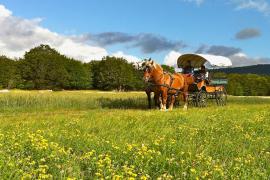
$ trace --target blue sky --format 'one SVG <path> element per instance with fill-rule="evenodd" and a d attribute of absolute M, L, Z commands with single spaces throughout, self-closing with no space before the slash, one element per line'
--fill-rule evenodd
<path fill-rule="evenodd" d="M 248 64 L 254 60 L 254 64 L 259 63 L 270 63 L 270 48 L 269 44 L 270 36 L 270 2 L 266 0 L 183 0 L 102 0 L 80 0 L 74 1 L 70 0 L 62 1 L 48 0 L 44 1 L 28 0 L 23 1 L 19 0 L 1 0 L 0 3 L 8 10 L 12 12 L 12 16 L 21 19 L 31 20 L 41 18 L 37 25 L 63 36 L 72 37 L 82 37 L 80 41 L 86 44 L 103 47 L 109 55 L 119 51 L 140 58 L 152 57 L 162 64 L 165 56 L 172 51 L 181 53 L 191 52 L 210 53 L 218 55 L 232 56 L 240 53 L 240 57 L 248 59 Z M 111 34 L 115 39 L 108 44 Z M 239 63 L 240 66 L 246 63 Z M 107 33 L 105 37 L 103 33 Z"/>

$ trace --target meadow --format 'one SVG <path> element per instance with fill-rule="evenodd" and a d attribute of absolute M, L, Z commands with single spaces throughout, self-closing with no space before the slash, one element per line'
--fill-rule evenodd
<path fill-rule="evenodd" d="M 191 107 L 184 112 L 180 106 L 169 112 L 161 112 L 155 109 L 147 110 L 146 94 L 139 92 L 127 92 L 73 91 L 54 92 L 44 91 L 14 91 L 0 94 L 0 179 L 150 179 L 270 179 L 270 99 L 254 97 L 229 97 L 227 106 L 219 107 L 212 103 L 206 108 L 197 108 Z"/>

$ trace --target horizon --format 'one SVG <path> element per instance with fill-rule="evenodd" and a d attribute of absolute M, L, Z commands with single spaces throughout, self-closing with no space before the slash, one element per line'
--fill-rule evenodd
<path fill-rule="evenodd" d="M 62 54 L 86 62 L 93 60 L 99 60 L 105 56 L 123 57 L 130 62 L 135 62 L 142 59 L 151 57 L 159 63 L 176 67 L 176 60 L 181 54 L 190 53 L 198 53 L 224 56 L 231 59 L 234 67 L 247 66 L 261 64 L 270 64 L 270 54 L 267 44 L 267 39 L 270 39 L 269 27 L 270 21 L 270 2 L 265 0 L 233 0 L 216 2 L 208 0 L 173 0 L 166 2 L 150 0 L 146 2 L 142 1 L 130 2 L 119 0 L 113 2 L 95 0 L 90 2 L 80 1 L 75 3 L 71 1 L 55 2 L 51 0 L 44 2 L 38 2 L 31 0 L 26 3 L 18 0 L 10 1 L 5 0 L 0 3 L 0 49 L 0 54 L 11 58 L 23 56 L 24 52 L 41 44 L 48 44 Z"/>

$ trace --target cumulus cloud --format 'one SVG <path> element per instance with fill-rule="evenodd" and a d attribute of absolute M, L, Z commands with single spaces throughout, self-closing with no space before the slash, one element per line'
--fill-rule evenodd
<path fill-rule="evenodd" d="M 2 5 L 0 5 L 0 54 L 5 55 L 11 57 L 22 57 L 26 51 L 41 44 L 47 44 L 56 49 L 61 53 L 66 55 L 86 62 L 95 59 L 100 59 L 104 56 L 108 55 L 107 51 L 104 48 L 96 46 L 91 46 L 87 44 L 82 42 L 78 42 L 74 41 L 71 37 L 64 36 L 57 33 L 51 31 L 45 28 L 40 25 L 41 19 L 24 19 L 13 16 L 11 11 L 7 9 Z"/>
<path fill-rule="evenodd" d="M 121 51 L 119 51 L 117 52 L 112 54 L 112 56 L 126 59 L 128 62 L 133 63 L 141 61 L 142 60 L 138 58 L 138 57 L 126 54 Z"/>
<path fill-rule="evenodd" d="M 196 53 L 204 53 L 216 55 L 223 56 L 227 56 L 225 57 L 231 56 L 233 55 L 241 52 L 241 49 L 240 48 L 230 47 L 231 46 L 216 45 L 210 46 L 204 45 L 200 46 L 196 51 Z"/>
<path fill-rule="evenodd" d="M 88 34 L 76 37 L 73 37 L 74 40 L 80 42 L 88 42 L 103 46 L 107 46 L 117 44 L 125 44 L 131 47 L 139 48 L 143 53 L 151 53 L 161 51 L 169 50 L 173 49 L 174 50 L 178 50 L 186 47 L 186 44 L 181 41 L 171 41 L 166 38 L 165 37 L 149 33 L 141 33 L 136 35 L 132 35 L 127 33 L 117 32 L 103 32 L 105 33 L 95 34 Z"/>
<path fill-rule="evenodd" d="M 269 16 L 270 14 L 270 5 L 268 1 L 266 0 L 230 0 L 232 4 L 233 3 L 235 5 L 237 10 L 248 9 L 252 9 L 264 14 L 264 15 Z"/>
<path fill-rule="evenodd" d="M 270 64 L 270 58 L 256 57 L 258 58 L 251 57 L 242 52 L 243 51 L 239 48 L 224 46 L 213 46 L 201 45 L 195 52 L 195 53 L 202 54 L 209 54 L 223 56 L 228 57 L 232 62 L 232 66 L 236 67 L 243 66 L 253 65 L 260 64 Z"/>
<path fill-rule="evenodd" d="M 270 64 L 270 58 L 257 58 L 249 57 L 246 55 L 242 53 L 238 53 L 238 54 L 233 55 L 229 57 L 231 60 L 234 67 L 246 66 L 250 65 L 263 64 Z"/>
<path fill-rule="evenodd" d="M 251 28 L 248 28 L 244 29 L 240 31 L 237 33 L 236 32 L 235 38 L 239 40 L 243 40 L 253 38 L 258 37 L 262 34 L 261 33 L 259 29 Z"/>
<path fill-rule="evenodd" d="M 175 51 L 171 51 L 165 56 L 163 64 L 164 63 L 166 65 L 174 67 L 176 71 L 180 71 L 180 70 L 177 65 L 177 61 L 178 57 L 182 55 L 182 53 Z"/>
<path fill-rule="evenodd" d="M 10 10 L 9 10 L 5 8 L 6 7 L 0 4 L 0 17 L 7 17 L 13 14 L 12 13 Z"/>

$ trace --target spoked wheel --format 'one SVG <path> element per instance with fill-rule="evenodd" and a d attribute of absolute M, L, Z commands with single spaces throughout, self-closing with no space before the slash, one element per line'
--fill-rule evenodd
<path fill-rule="evenodd" d="M 188 99 L 188 105 L 191 106 L 197 107 L 196 95 L 197 97 L 196 93 L 192 93 L 194 92 L 190 93 L 189 92 Z"/>
<path fill-rule="evenodd" d="M 202 90 L 198 92 L 196 98 L 196 103 L 197 107 L 207 107 L 207 98 L 208 100 L 207 96 L 207 92 Z"/>
<path fill-rule="evenodd" d="M 227 94 L 225 89 L 222 90 L 224 91 L 221 91 L 217 92 L 216 99 L 217 105 L 221 106 L 225 106 L 227 103 Z"/>

